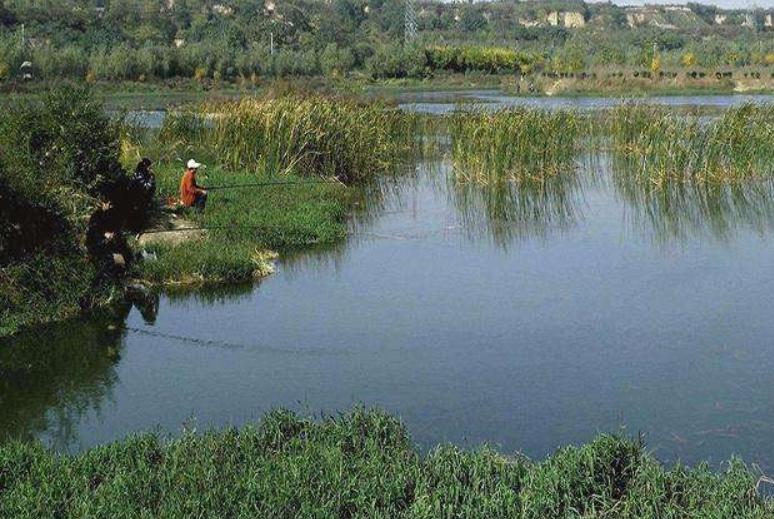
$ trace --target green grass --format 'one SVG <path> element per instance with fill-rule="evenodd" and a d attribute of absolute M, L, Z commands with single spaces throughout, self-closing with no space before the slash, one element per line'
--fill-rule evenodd
<path fill-rule="evenodd" d="M 720 117 L 709 120 L 675 114 L 665 108 L 635 104 L 625 104 L 610 112 L 607 123 L 618 168 L 626 174 L 657 184 L 670 181 L 711 182 L 733 182 L 771 176 L 774 170 L 774 104 L 759 105 L 751 104 L 727 109 Z"/>
<path fill-rule="evenodd" d="M 0 337 L 13 334 L 28 326 L 42 324 L 77 316 L 85 310 L 105 305 L 118 297 L 118 290 L 104 283 L 99 283 L 99 273 L 97 268 L 82 255 L 72 253 L 65 255 L 36 254 L 28 257 L 24 260 L 3 266 L 0 270 Z"/>
<path fill-rule="evenodd" d="M 566 111 L 553 111 L 520 108 L 502 110 L 491 113 L 480 111 L 469 112 L 459 111 L 450 118 L 449 127 L 452 146 L 451 155 L 455 168 L 454 175 L 458 180 L 488 183 L 506 180 L 513 181 L 536 180 L 572 171 L 578 142 L 582 128 L 582 119 L 577 113 Z"/>
<path fill-rule="evenodd" d="M 237 173 L 214 167 L 199 179 L 200 184 L 207 186 L 235 185 L 260 182 L 300 182 L 300 184 L 218 190 L 210 191 L 206 210 L 202 213 L 191 210 L 182 215 L 192 226 L 208 228 L 206 238 L 175 246 L 159 245 L 148 247 L 148 252 L 155 252 L 158 260 L 141 262 L 136 275 L 155 283 L 186 282 L 239 282 L 265 273 L 265 250 L 284 251 L 309 245 L 334 242 L 346 237 L 346 218 L 352 189 L 339 183 L 309 184 L 309 180 L 290 175 L 272 177 L 243 172 Z M 176 197 L 179 178 L 182 173 L 180 166 L 171 163 L 161 165 L 156 169 L 160 193 Z"/>
<path fill-rule="evenodd" d="M 522 456 L 505 456 L 487 446 L 467 451 L 445 444 L 424 455 L 416 450 L 402 423 L 379 411 L 356 409 L 347 414 L 315 422 L 279 409 L 269 414 L 257 425 L 198 434 L 190 432 L 168 442 L 153 434 L 138 435 L 76 455 L 57 455 L 34 443 L 11 442 L 0 447 L 0 514 L 4 517 L 238 517 L 487 518 L 689 518 L 765 518 L 774 515 L 774 503 L 755 496 L 756 475 L 737 459 L 715 473 L 706 466 L 666 468 L 655 460 L 639 442 L 624 437 L 603 435 L 583 446 L 563 448 L 543 461 L 533 462 Z"/>
<path fill-rule="evenodd" d="M 291 172 L 301 176 L 320 177 L 336 177 L 343 181 L 355 181 L 370 178 L 377 173 L 392 172 L 414 145 L 415 124 L 418 118 L 377 102 L 362 104 L 350 100 L 316 96 L 300 96 L 291 94 L 278 97 L 244 98 L 238 101 L 211 103 L 169 114 L 160 135 L 162 142 L 174 143 L 185 142 L 208 147 L 218 156 L 221 163 L 232 169 L 279 174 Z"/>

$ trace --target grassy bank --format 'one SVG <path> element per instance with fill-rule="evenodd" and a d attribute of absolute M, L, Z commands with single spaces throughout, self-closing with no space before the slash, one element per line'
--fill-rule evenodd
<path fill-rule="evenodd" d="M 105 201 L 104 181 L 127 182 L 128 171 L 143 155 L 154 158 L 160 197 L 176 199 L 184 162 L 192 156 L 210 165 L 199 180 L 205 187 L 279 182 L 283 185 L 212 190 L 206 212 L 182 211 L 181 221 L 206 231 L 177 243 L 134 243 L 136 261 L 126 275 L 156 284 L 189 284 L 244 281 L 269 272 L 269 252 L 340 241 L 346 234 L 346 216 L 357 196 L 357 187 L 394 170 L 414 146 L 414 130 L 418 120 L 379 103 L 362 104 L 346 99 L 285 94 L 232 101 L 212 102 L 171 114 L 160 132 L 123 127 L 110 120 L 89 90 L 66 90 L 14 104 L 0 120 L 3 153 L 0 157 L 0 212 L 0 335 L 10 334 L 31 325 L 73 316 L 121 298 L 124 275 L 115 276 L 111 256 L 97 260 L 86 247 L 89 218 Z"/>
<path fill-rule="evenodd" d="M 376 79 L 363 74 L 335 77 L 297 77 L 282 79 L 265 79 L 255 82 L 240 80 L 236 81 L 183 79 L 147 81 L 98 81 L 89 85 L 97 92 L 106 96 L 106 104 L 112 108 L 130 108 L 165 109 L 170 105 L 216 99 L 226 99 L 258 95 L 276 89 L 278 85 L 291 85 L 295 88 L 319 93 L 353 95 L 390 99 L 402 93 L 413 92 L 457 90 L 494 89 L 513 95 L 534 96 L 615 96 L 642 97 L 650 95 L 699 95 L 774 94 L 774 79 L 769 71 L 757 79 L 745 76 L 746 69 L 733 69 L 734 79 L 717 79 L 713 70 L 702 71 L 702 77 L 690 77 L 697 71 L 682 71 L 674 78 L 671 72 L 668 77 L 644 77 L 641 70 L 600 68 L 569 74 L 537 74 L 527 75 L 475 73 L 437 73 L 429 77 Z M 10 98 L 38 96 L 67 83 L 79 84 L 79 80 L 59 80 L 33 82 L 2 83 L 0 91 Z"/>
<path fill-rule="evenodd" d="M 165 443 L 153 434 L 134 436 L 114 444 L 98 447 L 76 456 L 57 455 L 34 443 L 12 443 L 0 446 L 0 516 L 9 517 L 372 517 L 557 518 L 561 517 L 764 518 L 774 515 L 774 503 L 756 497 L 756 475 L 739 461 L 731 461 L 718 474 L 703 466 L 666 468 L 655 460 L 639 442 L 616 436 L 601 436 L 589 444 L 561 449 L 543 461 L 533 462 L 522 456 L 507 457 L 488 447 L 468 451 L 443 445 L 424 455 L 418 453 L 401 422 L 380 412 L 357 409 L 346 415 L 313 423 L 283 410 L 270 413 L 258 425 L 201 434 L 184 433 L 182 437 Z"/>
<path fill-rule="evenodd" d="M 187 211 L 180 215 L 188 226 L 206 228 L 206 235 L 176 244 L 155 243 L 142 248 L 158 259 L 143 261 L 137 265 L 136 276 L 156 284 L 190 284 L 243 281 L 266 274 L 266 251 L 282 251 L 322 243 L 331 243 L 346 237 L 346 218 L 354 195 L 348 190 L 357 190 L 335 182 L 312 184 L 297 175 L 269 176 L 246 172 L 233 172 L 215 165 L 199 182 L 211 186 L 282 183 L 275 186 L 271 185 L 210 191 L 206 212 Z M 180 164 L 164 163 L 156 169 L 160 192 L 165 196 L 177 196 L 178 183 L 182 170 Z"/>
<path fill-rule="evenodd" d="M 170 113 L 158 135 L 134 150 L 135 157 L 145 154 L 163 157 L 156 170 L 161 195 L 176 198 L 183 163 L 186 157 L 208 158 L 209 167 L 201 172 L 200 185 L 224 188 L 210 190 L 207 210 L 202 213 L 187 211 L 183 216 L 195 226 L 207 229 L 206 236 L 193 243 L 178 245 L 153 245 L 145 249 L 157 259 L 143 262 L 137 267 L 136 276 L 156 283 L 237 282 L 266 273 L 265 250 L 284 251 L 306 246 L 332 243 L 345 237 L 347 214 L 359 196 L 359 186 L 372 181 L 379 175 L 393 173 L 413 148 L 417 118 L 379 103 L 362 104 L 350 100 L 293 94 L 208 103 Z"/>

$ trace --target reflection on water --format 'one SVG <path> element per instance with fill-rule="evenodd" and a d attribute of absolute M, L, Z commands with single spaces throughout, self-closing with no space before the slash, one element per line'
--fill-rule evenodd
<path fill-rule="evenodd" d="M 420 92 L 412 95 L 402 95 L 400 107 L 406 111 L 439 115 L 452 113 L 458 106 L 473 110 L 499 110 L 512 107 L 527 107 L 553 110 L 570 108 L 584 110 L 599 110 L 613 107 L 629 101 L 630 97 L 605 97 L 519 96 L 509 95 L 496 90 L 461 91 L 429 94 Z M 666 96 L 648 96 L 643 98 L 648 104 L 663 105 L 672 109 L 698 107 L 721 109 L 747 103 L 767 103 L 774 102 L 774 95 L 764 94 L 740 95 Z"/>
<path fill-rule="evenodd" d="M 349 238 L 335 245 L 283 255 L 276 274 L 259 283 L 167 294 L 134 312 L 125 307 L 115 317 L 97 317 L 56 326 L 0 343 L 0 437 L 39 437 L 61 449 L 86 447 L 159 426 L 172 433 L 193 416 L 204 426 L 240 425 L 279 405 L 314 413 L 340 411 L 358 403 L 380 406 L 400 415 L 421 447 L 448 440 L 463 445 L 492 442 L 505 451 L 521 450 L 537 458 L 566 443 L 587 441 L 597 433 L 625 426 L 628 433 L 645 432 L 649 446 L 664 460 L 720 462 L 737 453 L 769 470 L 774 469 L 774 363 L 772 307 L 774 303 L 774 241 L 767 236 L 773 221 L 772 183 L 720 186 L 672 184 L 659 187 L 633 182 L 605 157 L 580 158 L 578 172 L 533 184 L 461 185 L 450 180 L 450 165 L 440 160 L 420 160 L 412 174 L 368 186 L 351 221 Z"/>
<path fill-rule="evenodd" d="M 774 182 L 767 180 L 733 183 L 684 182 L 679 181 L 667 182 L 657 185 L 640 179 L 619 169 L 613 176 L 616 193 L 626 202 L 626 214 L 637 231 L 651 235 L 656 242 L 687 241 L 700 236 L 708 236 L 721 241 L 730 241 L 738 229 L 748 229 L 760 234 L 768 232 L 774 227 Z"/>
<path fill-rule="evenodd" d="M 121 361 L 121 340 L 125 332 L 124 322 L 129 310 L 129 306 L 123 306 L 108 314 L 95 316 L 80 323 L 64 322 L 20 335 L 12 340 L 0 340 L 0 438 L 29 439 L 39 436 L 58 449 L 67 449 L 78 442 L 78 426 L 86 415 L 99 413 L 105 402 L 110 400 L 112 389 L 117 380 L 115 366 Z"/>
<path fill-rule="evenodd" d="M 472 240 L 491 238 L 498 246 L 505 248 L 520 238 L 546 237 L 550 232 L 566 230 L 575 224 L 582 215 L 582 179 L 587 178 L 574 173 L 546 176 L 539 180 L 527 180 L 519 183 L 507 181 L 484 184 L 473 182 L 458 182 L 449 174 L 451 202 L 458 212 L 466 236 Z"/>

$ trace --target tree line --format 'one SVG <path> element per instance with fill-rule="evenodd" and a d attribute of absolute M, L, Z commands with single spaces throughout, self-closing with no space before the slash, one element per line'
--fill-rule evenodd
<path fill-rule="evenodd" d="M 688 11 L 664 11 L 658 25 L 630 26 L 624 10 L 611 4 L 588 4 L 572 0 L 524 3 L 506 2 L 463 4 L 420 2 L 417 8 L 418 41 L 404 46 L 404 6 L 401 0 L 301 0 L 257 2 L 250 0 L 6 0 L 0 3 L 0 81 L 31 75 L 34 79 L 73 78 L 92 80 L 141 80 L 182 78 L 234 80 L 240 78 L 364 74 L 375 78 L 424 77 L 440 72 L 483 73 L 578 72 L 596 67 L 652 67 L 656 60 L 660 68 L 774 66 L 774 33 L 766 25 L 766 11 L 757 12 L 749 24 L 743 12 L 723 11 L 724 25 L 715 24 L 717 9 L 692 3 Z M 582 28 L 546 23 L 552 12 L 573 12 Z"/>

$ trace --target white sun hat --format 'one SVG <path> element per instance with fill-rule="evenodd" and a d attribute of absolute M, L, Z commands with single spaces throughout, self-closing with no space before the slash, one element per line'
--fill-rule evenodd
<path fill-rule="evenodd" d="M 187 163 L 187 168 L 190 169 L 198 169 L 203 166 L 202 165 L 194 160 L 195 159 L 190 159 Z"/>

